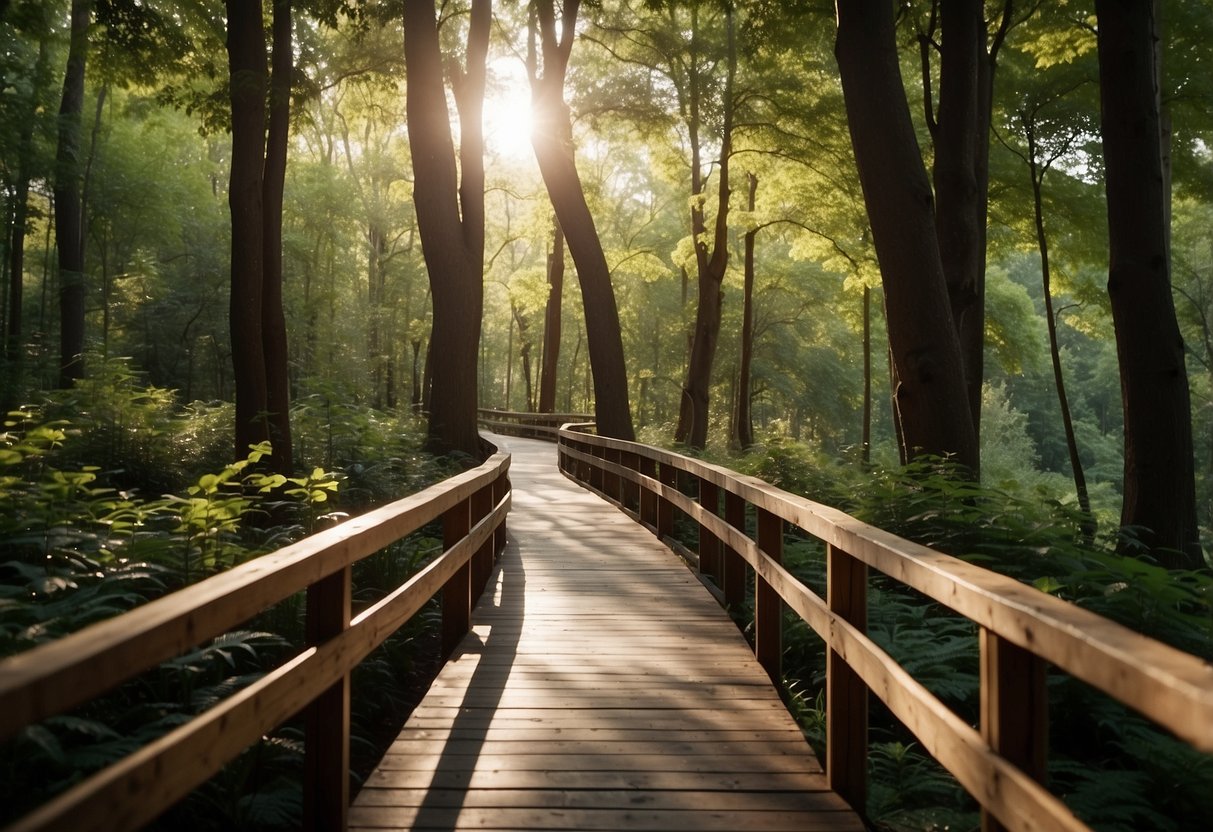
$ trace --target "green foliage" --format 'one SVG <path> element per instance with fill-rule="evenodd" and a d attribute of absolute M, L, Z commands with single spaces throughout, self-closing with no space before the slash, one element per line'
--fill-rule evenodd
<path fill-rule="evenodd" d="M 47 553 L 40 564 L 11 559 L 0 564 L 0 655 L 11 655 L 118 614 L 161 594 L 165 588 L 165 569 L 149 563 L 103 563 L 85 556 L 61 551 L 57 548 Z"/>
<path fill-rule="evenodd" d="M 891 742 L 873 742 L 869 749 L 869 766 L 870 792 L 868 802 L 868 815 L 877 820 L 879 828 L 891 832 L 910 832 L 914 830 L 933 832 L 954 829 L 973 829 L 978 827 L 978 817 L 972 803 L 947 772 L 913 743 Z"/>
<path fill-rule="evenodd" d="M 288 645 L 277 635 L 254 631 L 233 631 L 165 664 L 71 714 L 52 718 L 24 729 L 16 738 L 0 747 L 0 764 L 10 797 L 2 809 L 4 820 L 11 820 L 82 778 L 123 758 L 260 677 Z M 243 763 L 241 759 L 171 812 L 175 828 L 207 829 L 200 806 L 249 796 L 247 791 L 224 792 Z M 269 739 L 261 745 L 288 752 L 297 768 L 300 752 Z"/>
<path fill-rule="evenodd" d="M 66 436 L 55 446 L 54 463 L 64 468 L 93 466 L 104 483 L 122 490 L 137 488 L 150 496 L 181 489 L 185 483 L 224 466 L 231 458 L 230 426 L 232 417 L 231 405 L 208 405 L 197 402 L 181 408 L 173 391 L 145 384 L 128 359 L 89 360 L 90 374 L 68 390 L 47 391 L 37 405 L 22 410 L 24 422 L 43 421 L 70 431 L 70 442 Z"/>
<path fill-rule="evenodd" d="M 327 451 L 346 471 L 314 464 L 292 477 L 267 473 L 259 465 L 272 450 L 266 443 L 250 449 L 247 457 L 198 473 L 196 456 L 220 455 L 216 410 L 205 406 L 176 408 L 169 391 L 140 387 L 123 364 L 110 364 L 91 381 L 10 414 L 0 438 L 0 655 L 10 655 L 58 638 L 251 558 L 355 511 L 432 483 L 448 469 L 420 453 L 421 431 L 392 417 L 330 402 L 322 420 L 315 410 L 300 417 L 303 459 Z M 267 610 L 244 630 L 223 635 L 165 663 L 73 713 L 32 725 L 0 749 L 0 772 L 15 798 L 5 805 L 0 820 L 11 820 L 90 773 L 141 747 L 253 681 L 305 643 L 302 595 Z M 154 825 L 153 829 L 298 829 L 301 815 L 299 728 L 289 724 L 244 753 Z M 394 735 L 418 688 L 437 665 L 433 604 L 358 667 L 352 729 L 363 775 Z M 442 548 L 432 528 L 359 563 L 355 569 L 355 604 L 367 606 L 398 586 Z M 155 483 L 176 483 L 173 492 L 147 498 L 137 478 L 156 466 Z M 84 463 L 93 456 L 107 460 L 105 467 Z"/>
<path fill-rule="evenodd" d="M 453 460 L 433 457 L 422 451 L 425 438 L 424 422 L 415 416 L 390 414 L 343 400 L 331 390 L 300 398 L 291 410 L 296 457 L 300 464 L 339 473 L 341 486 L 336 511 L 356 512 L 419 490 L 460 470 Z"/>

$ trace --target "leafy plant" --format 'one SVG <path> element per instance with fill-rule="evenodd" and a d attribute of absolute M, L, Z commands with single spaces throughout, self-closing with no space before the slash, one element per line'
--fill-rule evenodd
<path fill-rule="evenodd" d="M 271 447 L 255 446 L 245 458 L 200 471 L 190 461 L 212 437 L 214 408 L 172 408 L 158 391 L 140 394 L 132 376 L 115 373 L 63 396 L 10 414 L 0 438 L 0 656 L 15 653 L 67 634 L 286 543 L 379 500 L 392 498 L 441 478 L 449 468 L 419 453 L 420 433 L 393 418 L 368 413 L 345 424 L 352 411 L 336 408 L 337 418 L 327 426 L 335 447 L 371 461 L 377 444 L 399 454 L 373 464 L 344 460 L 346 472 L 314 464 L 295 477 L 266 473 L 260 464 Z M 29 727 L 0 749 L 0 774 L 18 797 L 4 806 L 3 819 L 10 819 L 160 736 L 254 680 L 304 642 L 304 601 L 301 593 L 260 614 L 247 630 L 228 633 L 164 664 L 77 711 Z M 151 827 L 175 830 L 298 828 L 302 811 L 300 730 L 288 724 L 243 754 Z M 354 674 L 353 742 L 364 773 L 379 757 L 437 665 L 436 602 L 382 646 Z M 420 568 L 441 546 L 430 528 L 356 565 L 356 605 L 371 604 Z M 176 482 L 170 492 L 150 497 L 137 468 L 91 465 L 88 460 L 129 453 L 163 468 L 152 483 Z M 147 439 L 138 449 L 123 445 L 128 430 Z M 104 409 L 87 402 L 111 396 Z"/>

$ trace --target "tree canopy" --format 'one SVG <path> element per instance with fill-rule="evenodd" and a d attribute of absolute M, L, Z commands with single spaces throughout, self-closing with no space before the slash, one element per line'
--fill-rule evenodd
<path fill-rule="evenodd" d="M 890 462 L 925 453 L 952 456 L 989 484 L 1048 489 L 1058 500 L 1084 502 L 1094 525 L 1200 565 L 1199 531 L 1213 522 L 1208 205 L 1213 195 L 1207 2 L 1155 10 L 1143 105 L 1155 108 L 1159 142 L 1116 158 L 1101 53 L 1121 4 L 987 2 L 984 17 L 933 1 L 831 5 L 819 2 L 398 3 L 269 2 L 222 11 L 205 3 L 12 0 L 3 13 L 4 336 L 3 399 L 10 408 L 117 355 L 182 401 L 236 399 L 239 424 L 281 425 L 236 435 L 237 449 L 268 437 L 288 469 L 289 412 L 312 396 L 428 416 L 434 447 L 476 454 L 475 407 L 595 412 L 605 432 L 697 447 L 762 447 L 799 440 L 832 455 Z M 1156 281 L 1158 314 L 1134 299 L 1122 315 L 1106 288 L 1124 260 L 1116 171 L 1142 164 L 1157 154 L 1159 244 L 1168 267 Z M 1190 398 L 1159 422 L 1160 393 L 1137 393 L 1133 328 L 1170 349 L 1166 373 L 1190 379 Z M 1191 512 L 1176 534 L 1161 534 L 1171 514 L 1132 509 L 1152 468 L 1165 482 L 1192 482 Z M 261 274 L 271 305 L 280 270 L 282 334 L 236 289 Z M 262 181 L 263 232 L 228 211 L 248 177 Z M 1179 460 L 1154 467 L 1151 440 L 1179 436 Z M 280 210 L 272 190 L 274 147 L 285 147 Z M 247 375 L 255 342 L 280 368 Z M 232 31 L 250 38 L 238 67 Z M 1133 200 L 1130 227 L 1143 228 L 1142 200 Z M 1175 329 L 1158 322 L 1171 306 Z"/>

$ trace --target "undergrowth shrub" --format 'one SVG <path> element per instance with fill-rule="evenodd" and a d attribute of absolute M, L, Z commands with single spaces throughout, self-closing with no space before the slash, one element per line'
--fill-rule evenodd
<path fill-rule="evenodd" d="M 170 391 L 141 387 L 121 362 L 109 363 L 85 383 L 9 414 L 0 437 L 0 656 L 11 655 L 82 628 L 265 553 L 353 514 L 420 489 L 446 476 L 455 466 L 421 454 L 422 433 L 416 420 L 306 400 L 295 410 L 297 477 L 265 473 L 260 464 L 273 449 L 266 444 L 231 462 L 230 405 L 176 405 Z M 0 748 L 0 769 L 9 797 L 0 809 L 0 825 L 163 734 L 263 675 L 304 645 L 305 602 L 302 593 L 268 609 L 237 632 L 227 633 L 132 680 L 78 710 L 27 728 Z M 290 722 L 241 755 L 150 827 L 182 830 L 299 828 L 301 816 L 302 728 Z M 352 755 L 363 776 L 395 735 L 423 680 L 438 665 L 434 602 L 369 657 L 353 674 Z M 355 565 L 355 609 L 365 608 L 402 582 L 441 550 L 441 530 L 427 529 Z"/>

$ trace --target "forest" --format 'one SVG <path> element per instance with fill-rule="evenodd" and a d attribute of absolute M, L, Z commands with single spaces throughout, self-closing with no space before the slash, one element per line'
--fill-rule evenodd
<path fill-rule="evenodd" d="M 42 643 L 425 485 L 486 456 L 476 409 L 593 414 L 599 433 L 705 456 L 918 541 L 1006 572 L 1210 660 L 1213 653 L 1213 175 L 1213 4 L 1118 0 L 837 0 L 442 0 L 0 0 L 0 158 L 4 233 L 0 243 L 0 656 Z M 1115 705 L 1056 688 L 1060 713 L 1072 715 L 1052 776 L 1095 829 L 1186 829 L 1213 815 L 1213 760 L 1158 735 Z M 10 789 L 6 820 L 238 683 L 298 632 L 283 611 L 160 672 L 149 704 L 34 729 L 0 748 L 0 770 L 40 784 Z M 868 814 L 880 829 L 970 828 L 976 814 L 957 788 L 893 726 L 874 757 Z M 269 787 L 299 762 L 290 732 L 265 744 L 261 774 L 237 768 L 165 823 L 207 829 L 196 806 L 254 827 L 291 828 L 299 795 Z M 929 630 L 900 644 L 953 702 L 972 704 L 971 632 L 894 592 L 871 626 L 894 643 L 912 619 Z M 820 729 L 815 650 L 791 638 L 788 694 L 811 737 Z M 425 673 L 427 635 L 418 627 L 370 671 L 406 679 Z M 418 567 L 433 540 L 404 545 L 366 584 Z M 358 713 L 369 746 L 397 700 Z"/>

